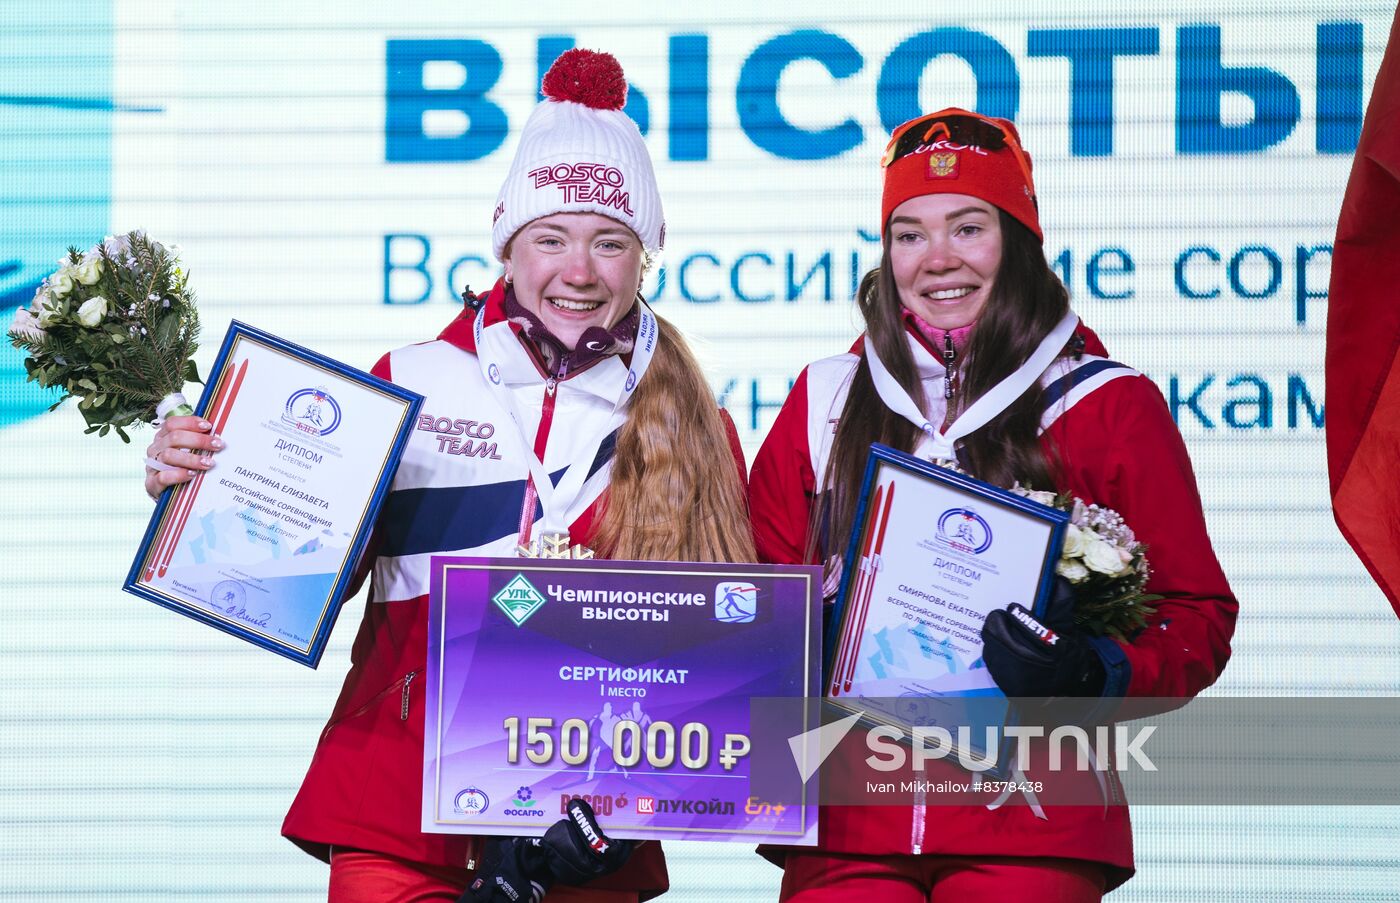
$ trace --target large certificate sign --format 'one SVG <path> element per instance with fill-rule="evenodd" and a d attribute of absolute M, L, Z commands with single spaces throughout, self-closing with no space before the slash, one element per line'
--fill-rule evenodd
<path fill-rule="evenodd" d="M 312 667 L 316 667 L 358 558 L 421 404 L 420 396 L 235 321 L 225 338 L 197 410 L 226 444 L 210 469 L 162 497 L 126 581 L 124 589 Z"/>
<path fill-rule="evenodd" d="M 873 721 L 904 727 L 910 724 L 955 726 L 970 717 L 979 723 L 967 735 L 980 738 L 988 717 L 1006 713 L 984 699 L 1001 695 L 982 660 L 981 628 L 988 613 L 1016 601 L 1040 616 L 1049 592 L 1068 514 L 876 443 L 868 460 L 855 529 L 846 555 L 842 583 L 827 644 L 826 694 L 837 707 L 862 712 Z"/>
<path fill-rule="evenodd" d="M 423 829 L 430 832 L 537 836 L 560 817 L 567 800 L 576 795 L 590 801 L 608 833 L 624 838 L 816 844 L 816 785 L 797 804 L 781 805 L 763 799 L 750 784 L 750 699 L 754 697 L 812 697 L 820 689 L 820 569 L 814 567 L 573 560 L 432 558 L 426 698 Z"/>

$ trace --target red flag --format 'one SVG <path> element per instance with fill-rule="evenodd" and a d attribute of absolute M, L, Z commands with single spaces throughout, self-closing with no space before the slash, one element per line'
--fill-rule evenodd
<path fill-rule="evenodd" d="M 1369 104 L 1341 210 L 1332 260 L 1327 329 L 1326 372 L 1326 435 L 1334 515 L 1340 529 L 1400 616 L 1400 365 L 1400 166 L 1400 16 L 1398 12 Z"/>

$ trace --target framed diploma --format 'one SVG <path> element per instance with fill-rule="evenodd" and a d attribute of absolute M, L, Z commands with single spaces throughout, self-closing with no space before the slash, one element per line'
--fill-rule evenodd
<path fill-rule="evenodd" d="M 226 443 L 212 468 L 161 497 L 124 585 L 125 590 L 311 667 L 316 667 L 422 401 L 420 396 L 234 320 L 225 338 L 196 411 Z"/>
<path fill-rule="evenodd" d="M 825 694 L 837 708 L 863 712 L 869 720 L 901 728 L 917 725 L 954 727 L 972 719 L 964 736 L 981 737 L 989 719 L 1005 721 L 1007 708 L 982 659 L 981 629 L 987 614 L 1015 602 L 1042 616 L 1049 594 L 1068 514 L 876 443 L 868 459 L 853 533 L 847 550 L 825 658 Z"/>
<path fill-rule="evenodd" d="M 755 777 L 755 761 L 766 752 L 795 774 L 787 737 L 768 744 L 753 733 L 751 698 L 793 699 L 792 710 L 811 710 L 814 724 L 794 723 L 792 734 L 815 726 L 816 710 L 800 702 L 817 695 L 820 684 L 821 572 L 817 567 L 433 556 L 430 592 L 422 819 L 425 832 L 539 836 L 559 818 L 574 795 L 589 800 L 610 834 L 625 838 L 816 844 L 817 783 L 813 782 L 781 804 L 763 797 L 764 782 Z"/>

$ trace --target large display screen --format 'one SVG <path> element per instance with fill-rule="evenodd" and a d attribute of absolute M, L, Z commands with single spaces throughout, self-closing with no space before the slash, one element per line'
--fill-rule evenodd
<path fill-rule="evenodd" d="M 386 350 L 433 337 L 459 310 L 462 289 L 486 290 L 499 275 L 489 239 L 496 194 L 545 68 L 573 45 L 615 53 L 632 83 L 628 111 L 646 134 L 666 208 L 666 248 L 643 293 L 692 339 L 751 459 L 803 364 L 848 348 L 858 331 L 853 288 L 879 257 L 879 159 L 891 127 L 919 113 L 956 105 L 1015 120 L 1034 163 L 1047 255 L 1114 358 L 1146 372 L 1163 390 L 1192 455 L 1216 550 L 1241 602 L 1233 659 L 1213 695 L 1338 696 L 1400 694 L 1400 623 L 1333 526 L 1324 453 L 1323 359 L 1332 238 L 1361 123 L 1395 10 L 1391 2 L 986 2 L 960 8 L 912 3 L 701 4 L 223 3 L 72 0 L 0 4 L 0 301 L 6 321 L 66 251 L 136 227 L 179 246 L 204 318 L 203 372 L 233 317 L 365 370 Z M 325 868 L 277 835 L 343 677 L 363 597 L 349 604 L 315 673 L 119 592 L 152 507 L 139 486 L 147 429 L 130 444 L 83 435 L 79 412 L 25 381 L 19 351 L 0 347 L 0 546 L 6 566 L 0 656 L 0 897 L 313 900 L 324 896 Z M 1138 875 L 1114 900 L 1385 899 L 1400 878 L 1395 809 L 1192 807 L 1134 809 Z M 775 899 L 780 872 L 742 847 L 669 845 L 674 900 Z"/>

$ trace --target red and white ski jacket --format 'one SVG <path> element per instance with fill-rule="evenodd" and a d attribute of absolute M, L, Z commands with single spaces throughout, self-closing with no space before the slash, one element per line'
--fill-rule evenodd
<path fill-rule="evenodd" d="M 370 595 L 351 655 L 351 668 L 299 792 L 285 820 L 282 833 L 312 854 L 327 860 L 330 846 L 368 850 L 427 864 L 462 867 L 481 854 L 480 838 L 421 832 L 424 721 L 421 687 L 426 660 L 430 555 L 512 556 L 523 523 L 538 525 L 541 513 L 532 493 L 526 511 L 529 448 L 524 447 L 509 415 L 489 390 L 476 355 L 472 310 L 466 309 L 433 341 L 401 348 L 383 357 L 372 372 L 425 396 L 424 404 L 376 524 L 361 570 L 373 570 Z M 517 342 L 515 352 L 501 362 L 500 375 L 548 472 L 555 477 L 583 454 L 597 418 L 613 416 L 613 432 L 595 453 L 583 496 L 593 502 L 570 526 L 573 539 L 588 545 L 608 482 L 616 434 L 627 413 L 612 414 L 615 398 L 605 393 L 607 369 L 626 366 L 613 356 L 560 381 L 546 379 L 525 347 Z M 643 900 L 665 891 L 669 883 L 659 843 L 641 844 L 623 869 L 589 887 L 639 891 Z M 502 312 L 503 285 L 499 282 L 486 301 L 486 328 L 511 328 Z M 732 452 L 741 476 L 745 468 L 736 433 L 726 414 Z"/>
<path fill-rule="evenodd" d="M 1211 547 L 1188 454 L 1160 391 L 1146 376 L 1106 358 L 1097 337 L 1080 326 L 1089 354 L 1058 360 L 1043 378 L 1049 404 L 1042 419 L 1042 444 L 1059 454 L 1065 481 L 1057 489 L 1118 511 L 1148 548 L 1153 574 L 1146 591 L 1163 596 L 1149 627 L 1127 644 L 1104 638 L 1095 641 L 1109 674 L 1105 696 L 1190 698 L 1215 681 L 1226 662 L 1238 606 Z M 1052 856 L 1089 860 L 1106 865 L 1110 889 L 1131 877 L 1133 865 L 1127 806 L 1054 806 L 1040 816 L 1029 806 L 929 806 L 825 806 L 821 812 L 819 848 L 832 852 L 873 855 L 914 854 Z M 750 476 L 750 506 L 760 558 L 768 562 L 805 564 L 810 510 L 862 345 L 858 341 L 852 352 L 815 362 L 801 373 L 754 462 Z M 934 424 L 944 421 L 943 364 L 911 335 L 910 339 Z M 926 779 L 968 781 L 969 773 L 942 761 L 930 763 Z M 1108 776 L 1109 795 L 1122 793 L 1111 771 Z M 782 850 L 764 851 L 777 858 Z"/>

